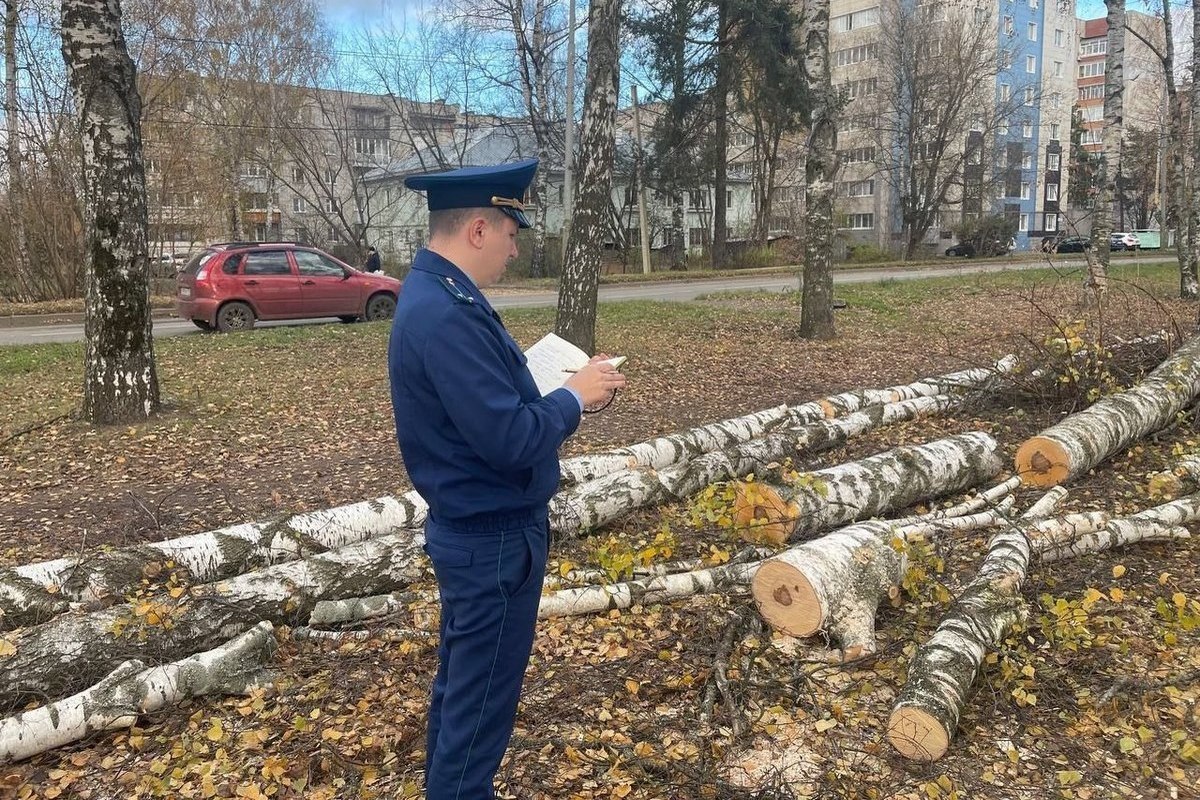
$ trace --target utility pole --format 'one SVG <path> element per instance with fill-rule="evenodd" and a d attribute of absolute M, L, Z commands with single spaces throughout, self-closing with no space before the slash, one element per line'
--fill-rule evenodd
<path fill-rule="evenodd" d="M 567 41 L 565 139 L 563 196 L 563 220 L 560 234 L 562 258 L 565 260 L 573 210 L 573 188 L 574 118 L 575 50 L 576 0 L 568 0 L 568 34 Z"/>
<path fill-rule="evenodd" d="M 635 135 L 637 148 L 635 164 L 635 178 L 638 188 L 638 203 L 640 242 L 643 268 L 643 272 L 648 275 L 651 271 L 649 231 L 647 221 L 645 180 L 644 180 L 642 139 L 637 84 L 632 84 L 631 89 L 631 94 L 633 106 Z"/>

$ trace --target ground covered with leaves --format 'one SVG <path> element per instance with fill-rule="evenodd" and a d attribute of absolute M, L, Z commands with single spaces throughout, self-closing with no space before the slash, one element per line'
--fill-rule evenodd
<path fill-rule="evenodd" d="M 935 765 L 910 765 L 886 743 L 886 721 L 912 655 L 978 563 L 987 536 L 954 534 L 913 546 L 901 604 L 879 614 L 880 653 L 858 662 L 830 664 L 826 641 L 785 639 L 762 629 L 748 594 L 703 597 L 604 615 L 540 622 L 514 741 L 500 776 L 503 797 L 571 798 L 1196 797 L 1200 776 L 1200 547 L 1191 541 L 1146 545 L 1033 570 L 1026 584 L 1027 620 L 990 659 L 946 757 Z M 395 445 L 385 365 L 387 325 L 333 325 L 161 340 L 156 347 L 167 412 L 142 426 L 95 429 L 78 421 L 81 346 L 0 349 L 0 527 L 5 565 L 168 537 L 408 490 Z M 1024 379 L 953 414 L 890 427 L 789 469 L 815 468 L 968 430 L 987 430 L 1001 442 L 1008 463 L 1022 439 L 1131 380 L 1166 353 L 1152 347 L 1119 348 L 1104 362 L 1064 355 L 1165 328 L 1191 334 L 1197 308 L 1171 299 L 1178 281 L 1167 268 L 1127 267 L 1117 276 L 1103 312 L 1081 309 L 1078 273 L 1040 272 L 839 287 L 838 338 L 828 343 L 798 340 L 796 295 L 726 295 L 684 305 L 629 303 L 602 307 L 597 335 L 602 350 L 628 355 L 629 386 L 607 412 L 588 418 L 566 450 L 570 454 L 605 448 L 783 403 L 798 403 L 848 389 L 889 385 L 1018 353 L 1027 364 L 1051 363 L 1061 378 L 1048 384 Z M 335 643 L 296 641 L 283 629 L 274 686 L 247 697 L 199 701 L 0 771 L 0 795 L 31 798 L 232 797 L 255 798 L 420 797 L 426 693 L 437 661 L 432 639 L 407 633 L 432 624 L 433 609 L 416 599 L 404 614 L 370 624 L 371 638 Z M 720 563 L 743 546 L 719 492 L 686 503 L 633 515 L 586 538 L 552 543 L 552 575 L 583 565 L 620 578 L 634 566 L 697 557 Z M 1102 509 L 1126 514 L 1195 488 L 1156 477 L 1180 454 L 1200 450 L 1195 409 L 1074 483 L 1063 511 Z M 507 312 L 506 325 L 528 346 L 553 324 L 550 309 Z M 718 666 L 729 690 L 716 692 Z"/>

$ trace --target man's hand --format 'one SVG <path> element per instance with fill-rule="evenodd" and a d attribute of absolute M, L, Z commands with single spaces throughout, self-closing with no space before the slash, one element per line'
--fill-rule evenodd
<path fill-rule="evenodd" d="M 606 402 L 615 390 L 622 388 L 626 385 L 626 377 L 610 364 L 604 363 L 611 356 L 599 354 L 590 359 L 589 364 L 573 375 L 565 382 L 566 386 L 578 392 L 586 407 Z"/>

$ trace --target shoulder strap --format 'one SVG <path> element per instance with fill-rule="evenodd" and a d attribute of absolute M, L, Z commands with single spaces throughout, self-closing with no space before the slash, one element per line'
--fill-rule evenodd
<path fill-rule="evenodd" d="M 451 277 L 447 276 L 439 276 L 438 281 L 451 295 L 457 302 L 474 305 L 476 301 L 474 297 L 464 291 L 462 287 Z"/>

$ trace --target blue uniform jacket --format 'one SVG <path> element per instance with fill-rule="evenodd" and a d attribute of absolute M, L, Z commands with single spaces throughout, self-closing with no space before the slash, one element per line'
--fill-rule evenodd
<path fill-rule="evenodd" d="M 455 264 L 428 250 L 420 249 L 399 294 L 389 346 L 389 368 L 394 416 L 400 449 L 413 485 L 429 504 L 432 517 L 443 522 L 501 519 L 540 509 L 552 498 L 559 481 L 558 447 L 579 425 L 581 413 L 576 397 L 563 388 L 541 397 L 525 364 L 527 360 L 484 296 Z"/>

